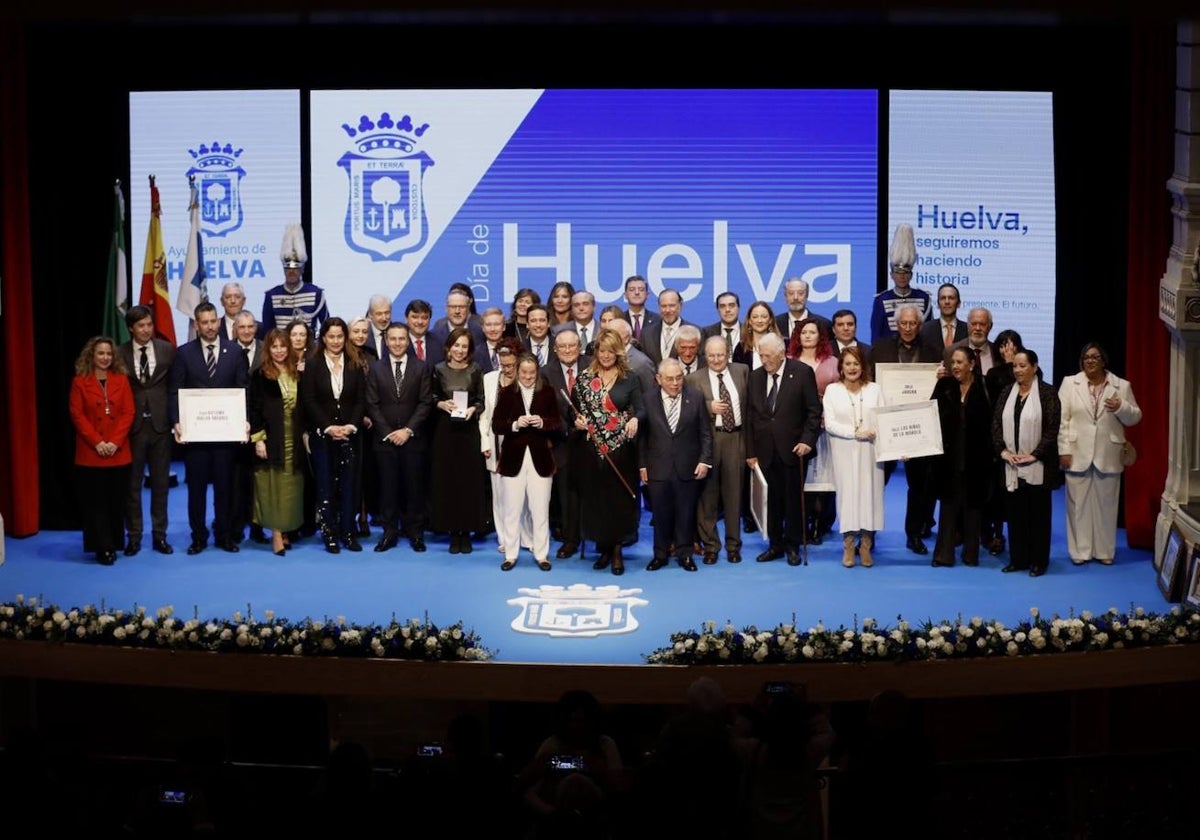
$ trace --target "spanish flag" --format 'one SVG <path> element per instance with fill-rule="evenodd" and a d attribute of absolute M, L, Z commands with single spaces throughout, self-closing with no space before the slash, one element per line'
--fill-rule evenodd
<path fill-rule="evenodd" d="M 161 209 L 158 189 L 155 183 L 155 178 L 152 174 L 149 178 L 151 195 L 151 218 L 147 240 L 139 303 L 151 308 L 154 314 L 155 332 L 159 338 L 176 344 L 172 310 L 169 302 L 166 272 L 166 257 L 161 225 Z"/>

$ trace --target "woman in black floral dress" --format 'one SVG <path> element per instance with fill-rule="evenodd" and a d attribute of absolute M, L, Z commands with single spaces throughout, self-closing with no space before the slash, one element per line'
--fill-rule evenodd
<path fill-rule="evenodd" d="M 595 541 L 600 557 L 592 566 L 598 570 L 611 566 L 613 575 L 624 574 L 621 544 L 638 531 L 640 508 L 636 491 L 638 477 L 636 448 L 634 444 L 639 422 L 645 419 L 640 380 L 629 373 L 623 339 L 615 331 L 603 329 L 596 338 L 593 363 L 577 379 L 571 396 L 576 409 L 576 428 L 589 432 L 593 456 L 586 458 L 580 469 L 582 538 Z"/>

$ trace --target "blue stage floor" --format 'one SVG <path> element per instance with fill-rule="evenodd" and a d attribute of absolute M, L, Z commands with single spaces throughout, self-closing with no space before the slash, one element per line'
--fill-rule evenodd
<path fill-rule="evenodd" d="M 182 485 L 171 491 L 169 538 L 177 551 L 169 557 L 148 550 L 104 568 L 82 552 L 80 533 L 47 531 L 26 539 L 7 539 L 7 561 L 0 569 L 0 601 L 13 601 L 18 593 L 66 607 L 105 603 L 110 608 L 173 606 L 179 617 L 221 618 L 250 607 L 258 618 L 267 610 L 291 619 L 341 616 L 360 624 L 428 617 L 437 625 L 462 620 L 502 662 L 638 664 L 648 652 L 668 644 L 671 632 L 699 627 L 706 620 L 767 627 L 794 619 L 801 627 L 845 624 L 871 617 L 884 624 L 978 616 L 1011 624 L 1024 619 L 1035 605 L 1045 615 L 1137 605 L 1158 613 L 1168 607 L 1156 587 L 1150 551 L 1124 548 L 1124 532 L 1118 533 L 1118 555 L 1113 566 L 1073 566 L 1066 554 L 1062 490 L 1055 493 L 1054 542 L 1050 571 L 1042 578 L 1000 573 L 1008 558 L 983 555 L 980 567 L 931 568 L 929 556 L 915 556 L 904 547 L 903 524 L 905 483 L 898 473 L 886 489 L 887 530 L 878 534 L 874 568 L 842 568 L 840 538 L 809 549 L 809 566 L 789 567 L 784 560 L 758 565 L 753 557 L 765 547 L 760 533 L 746 536 L 744 563 L 703 566 L 693 575 L 674 565 L 653 573 L 645 570 L 652 544 L 648 513 L 643 519 L 640 544 L 626 551 L 626 574 L 619 578 L 590 568 L 595 556 L 555 562 L 551 572 L 540 572 L 526 551 L 513 571 L 503 573 L 493 537 L 469 555 L 449 555 L 445 539 L 430 538 L 427 553 L 415 554 L 405 543 L 385 554 L 370 551 L 381 531 L 364 540 L 364 552 L 328 555 L 316 538 L 303 542 L 279 559 L 266 546 L 245 542 L 237 555 L 210 548 L 194 558 L 187 556 L 186 491 Z M 520 632 L 513 625 L 552 628 L 566 635 Z M 552 597 L 575 584 L 580 586 L 565 605 Z M 580 635 L 590 615 L 592 628 L 620 632 Z M 541 612 L 521 613 L 526 601 Z M 544 598 L 543 586 L 556 588 Z"/>

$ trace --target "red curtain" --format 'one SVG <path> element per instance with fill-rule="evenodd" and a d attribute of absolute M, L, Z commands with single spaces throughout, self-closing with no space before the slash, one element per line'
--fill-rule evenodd
<path fill-rule="evenodd" d="M 1165 185 L 1173 170 L 1175 38 L 1174 26 L 1134 27 L 1131 36 L 1131 95 L 1126 334 L 1126 372 L 1116 372 L 1129 378 L 1143 412 L 1142 422 L 1127 433 L 1139 452 L 1139 459 L 1125 474 L 1125 523 L 1130 547 L 1153 548 L 1155 523 L 1165 482 L 1168 451 L 1168 408 L 1170 389 L 1169 336 L 1158 316 L 1158 284 L 1164 272 L 1172 239 L 1171 200 Z"/>
<path fill-rule="evenodd" d="M 0 508 L 7 534 L 24 537 L 39 531 L 39 477 L 36 390 L 29 331 L 33 309 L 32 293 L 25 62 L 23 31 L 20 21 L 0 21 L 0 105 L 0 276 L 2 284 L 0 322 L 4 353 L 0 376 L 5 416 L 0 447 Z"/>

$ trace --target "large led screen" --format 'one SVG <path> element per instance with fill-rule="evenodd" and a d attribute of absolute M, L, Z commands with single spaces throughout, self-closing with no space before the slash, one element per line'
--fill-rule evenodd
<path fill-rule="evenodd" d="M 134 300 L 138 298 L 151 211 L 148 175 L 155 175 L 160 198 L 169 298 L 175 317 L 175 335 L 180 342 L 187 339 L 190 317 L 175 309 L 184 270 L 189 228 L 189 176 L 194 177 L 200 196 L 202 238 L 208 297 L 219 306 L 224 283 L 239 282 L 248 294 L 246 308 L 259 317 L 266 289 L 283 282 L 279 252 L 287 223 L 301 220 L 300 101 L 299 90 L 255 90 L 251 91 L 180 91 L 134 92 L 130 94 L 130 170 L 132 182 L 128 193 L 131 227 L 129 249 Z"/>
<path fill-rule="evenodd" d="M 856 90 L 328 90 L 311 92 L 312 281 L 326 289 L 332 313 L 361 315 L 374 292 L 394 299 L 397 315 L 411 298 L 426 298 L 440 315 L 449 283 L 470 283 L 479 307 L 508 306 L 518 288 L 531 287 L 545 296 L 557 280 L 594 293 L 598 305 L 620 300 L 626 276 L 646 276 L 653 294 L 670 287 L 682 293 L 685 319 L 703 325 L 716 321 L 715 296 L 729 289 L 741 296 L 743 317 L 750 301 L 769 300 L 781 312 L 785 279 L 801 276 L 810 282 L 812 309 L 828 316 L 837 308 L 853 307 L 866 324 L 877 277 L 877 92 Z"/>
<path fill-rule="evenodd" d="M 959 317 L 965 321 L 970 307 L 981 306 L 990 310 L 995 325 L 991 338 L 1001 329 L 1015 329 L 1048 371 L 1053 367 L 1056 276 L 1056 238 L 1052 96 L 1046 92 L 894 91 L 890 93 L 888 242 L 900 222 L 913 225 L 918 256 L 912 283 L 935 296 L 941 283 L 956 284 L 963 304 Z"/>

